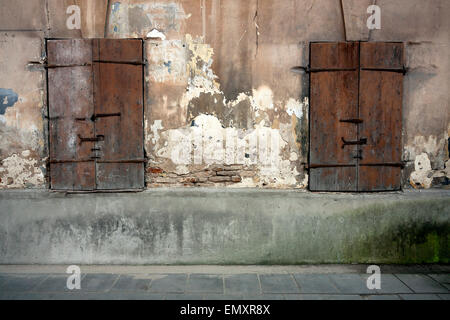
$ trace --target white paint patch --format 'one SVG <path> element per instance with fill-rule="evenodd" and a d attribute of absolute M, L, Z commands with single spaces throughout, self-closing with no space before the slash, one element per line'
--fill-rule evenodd
<path fill-rule="evenodd" d="M 176 174 L 180 175 L 184 175 L 189 173 L 189 168 L 185 165 L 180 165 L 176 167 L 175 172 Z"/>
<path fill-rule="evenodd" d="M 30 150 L 25 150 L 21 153 L 23 158 L 24 156 L 25 158 L 30 156 L 30 152 L 31 154 Z"/>
<path fill-rule="evenodd" d="M 161 32 L 156 29 L 152 29 L 146 36 L 148 38 L 154 38 L 158 39 L 158 38 L 162 40 L 166 40 L 166 36 Z"/>
<path fill-rule="evenodd" d="M 290 97 L 286 105 L 286 111 L 291 117 L 294 113 L 299 120 L 303 117 L 303 109 L 305 106 L 308 107 L 308 99 L 309 98 L 305 97 L 303 102 L 301 102 Z"/>
<path fill-rule="evenodd" d="M 253 186 L 269 185 L 273 187 L 288 187 L 297 185 L 296 177 L 300 175 L 291 159 L 282 159 L 283 150 L 290 147 L 282 138 L 279 129 L 267 128 L 262 121 L 252 130 L 244 130 L 229 127 L 225 129 L 216 117 L 211 115 L 201 114 L 194 119 L 195 126 L 168 130 L 160 134 L 161 138 L 168 142 L 164 147 L 158 150 L 158 157 L 170 159 L 176 166 L 197 165 L 243 164 L 247 166 L 258 165 L 258 178 L 253 182 Z M 251 180 L 245 179 L 239 184 L 247 186 Z M 295 152 L 287 152 L 292 158 L 297 156 Z"/>
<path fill-rule="evenodd" d="M 44 176 L 42 171 L 39 167 L 37 159 L 28 159 L 21 157 L 14 153 L 11 157 L 6 158 L 1 161 L 0 172 L 1 181 L 0 183 L 0 187 L 7 188 L 22 188 L 27 185 L 39 186 L 44 184 Z"/>
<path fill-rule="evenodd" d="M 416 136 L 412 143 L 411 143 L 405 147 L 406 157 L 404 158 L 411 160 L 415 159 L 416 157 L 424 152 L 435 157 L 443 150 L 444 150 L 447 143 L 448 136 L 440 139 L 433 135 L 427 137 L 421 136 Z"/>
<path fill-rule="evenodd" d="M 431 187 L 433 179 L 440 177 L 445 177 L 450 178 L 450 159 L 445 164 L 445 170 L 432 170 L 431 163 L 426 152 L 416 156 L 415 163 L 415 171 L 411 173 L 410 178 L 410 184 L 415 188 L 421 187 L 427 189 Z"/>
<path fill-rule="evenodd" d="M 292 161 L 297 161 L 298 159 L 298 154 L 295 152 L 291 152 L 289 160 Z"/>
<path fill-rule="evenodd" d="M 274 108 L 273 97 L 273 93 L 271 89 L 269 87 L 265 86 L 260 86 L 257 90 L 253 89 L 253 105 L 254 109 L 261 110 L 267 110 L 272 109 Z"/>
<path fill-rule="evenodd" d="M 183 84 L 187 83 L 186 49 L 181 40 L 173 40 L 153 41 L 155 40 L 146 42 L 148 66 L 148 75 L 146 79 L 148 81 L 161 83 L 166 82 L 170 82 L 179 84 Z"/>
<path fill-rule="evenodd" d="M 410 182 L 413 187 L 417 187 L 420 186 L 424 188 L 430 188 L 433 179 L 432 176 L 432 172 L 431 163 L 426 153 L 423 153 L 415 157 L 415 171 L 411 174 L 410 178 Z"/>
<path fill-rule="evenodd" d="M 414 159 L 415 169 L 410 176 L 410 184 L 415 188 L 430 188 L 434 178 L 443 177 L 450 178 L 450 164 L 448 158 L 447 148 L 448 148 L 447 142 L 449 137 L 450 125 L 449 125 L 447 130 L 441 139 L 433 135 L 427 137 L 421 136 L 416 136 L 412 142 L 405 146 L 405 153 L 404 158 L 408 160 Z M 440 167 L 440 166 L 444 165 L 444 169 L 432 169 L 430 158 Z M 445 164 L 442 163 L 446 160 Z"/>
<path fill-rule="evenodd" d="M 162 120 L 155 120 L 153 124 L 153 125 L 150 126 L 150 129 L 152 133 L 152 137 L 151 139 L 153 144 L 156 144 L 159 140 L 160 136 L 159 135 L 158 130 L 162 130 L 163 128 L 162 124 Z"/>

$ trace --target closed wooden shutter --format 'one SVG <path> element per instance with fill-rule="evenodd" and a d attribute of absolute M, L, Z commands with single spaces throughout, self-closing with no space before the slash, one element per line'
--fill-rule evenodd
<path fill-rule="evenodd" d="M 401 189 L 401 139 L 402 117 L 402 88 L 404 67 L 402 43 L 367 43 L 350 42 L 346 43 L 312 43 L 310 61 L 311 118 L 310 129 L 310 191 L 374 191 L 397 190 Z"/>
<path fill-rule="evenodd" d="M 72 39 L 68 40 L 47 40 L 48 68 L 48 81 L 50 136 L 50 168 L 51 188 L 61 190 L 106 190 L 139 189 L 144 187 L 143 113 L 143 69 L 142 40 L 89 39 L 89 40 Z"/>

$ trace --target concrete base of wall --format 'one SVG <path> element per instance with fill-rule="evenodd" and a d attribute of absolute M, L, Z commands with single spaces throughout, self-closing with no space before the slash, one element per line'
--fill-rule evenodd
<path fill-rule="evenodd" d="M 64 194 L 45 191 L 0 191 L 0 264 L 290 264 L 313 263 L 449 263 L 450 203 L 450 191 L 439 190 L 370 194 L 318 194 L 301 191 L 214 189 L 155 189 L 140 193 L 102 194 Z"/>

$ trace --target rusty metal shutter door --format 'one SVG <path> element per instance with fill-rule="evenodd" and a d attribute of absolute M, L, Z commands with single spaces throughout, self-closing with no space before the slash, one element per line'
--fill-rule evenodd
<path fill-rule="evenodd" d="M 51 40 L 47 41 L 50 130 L 50 166 L 51 188 L 65 190 L 102 190 L 139 189 L 144 187 L 143 113 L 143 67 L 142 40 L 133 40 L 93 39 L 95 40 Z"/>
<path fill-rule="evenodd" d="M 93 44 L 95 89 L 95 134 L 104 138 L 97 143 L 96 177 L 97 189 L 102 190 L 144 188 L 143 113 L 143 67 L 142 40 L 126 40 L 96 39 Z"/>
<path fill-rule="evenodd" d="M 360 136 L 367 139 L 367 143 L 361 146 L 361 159 L 359 163 L 359 191 L 378 191 L 399 190 L 401 186 L 401 146 L 403 77 L 404 69 L 404 47 L 402 43 L 361 43 L 360 80 L 360 95 L 359 110 L 361 118 L 365 120 L 360 125 Z"/>
<path fill-rule="evenodd" d="M 401 186 L 401 166 L 402 88 L 404 69 L 404 51 L 402 43 L 312 43 L 311 47 L 310 86 L 311 90 L 310 169 L 310 191 L 378 191 L 399 190 Z"/>
<path fill-rule="evenodd" d="M 87 121 L 93 113 L 93 82 L 91 66 L 92 54 L 90 40 L 78 40 L 51 40 L 47 41 L 48 57 L 48 88 L 49 110 L 49 137 L 50 159 L 50 180 L 52 189 L 73 190 L 93 190 L 95 186 L 95 163 L 91 157 L 92 142 L 80 143 L 80 137 L 91 137 L 95 134 L 93 122 Z"/>
<path fill-rule="evenodd" d="M 343 145 L 343 139 L 349 143 L 358 140 L 357 127 L 348 121 L 358 118 L 358 65 L 359 43 L 311 43 L 310 80 L 310 109 L 311 124 L 310 131 L 310 191 L 357 191 L 357 146 L 353 144 Z"/>

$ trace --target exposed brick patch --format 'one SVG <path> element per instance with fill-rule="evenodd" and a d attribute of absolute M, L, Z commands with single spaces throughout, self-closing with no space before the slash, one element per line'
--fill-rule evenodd
<path fill-rule="evenodd" d="M 249 168 L 242 165 L 219 165 L 202 170 L 190 172 L 186 174 L 179 174 L 172 172 L 167 172 L 158 167 L 147 167 L 147 187 L 151 188 L 154 187 L 165 187 L 169 186 L 173 187 L 175 186 L 184 187 L 195 186 L 202 187 L 225 186 L 231 186 L 234 184 L 241 182 L 243 177 L 254 177 L 256 173 Z"/>
<path fill-rule="evenodd" d="M 235 183 L 240 182 L 242 181 L 242 178 L 239 176 L 232 176 L 231 181 L 233 182 L 237 182 Z"/>
<path fill-rule="evenodd" d="M 237 171 L 218 171 L 215 173 L 219 176 L 234 176 L 239 175 L 239 172 Z"/>
<path fill-rule="evenodd" d="M 182 181 L 184 183 L 196 183 L 200 182 L 199 179 L 200 178 L 194 177 L 186 177 L 188 178 L 183 178 Z"/>
<path fill-rule="evenodd" d="M 214 182 L 226 182 L 231 181 L 231 177 L 229 176 L 213 176 L 209 178 L 209 181 Z"/>
<path fill-rule="evenodd" d="M 155 167 L 148 167 L 147 170 L 148 173 L 157 174 L 163 173 L 163 170 L 161 168 Z"/>
<path fill-rule="evenodd" d="M 166 177 L 156 177 L 152 179 L 152 182 L 155 183 L 169 183 L 167 184 L 173 183 L 178 181 L 174 180 L 172 179 L 174 178 Z"/>
<path fill-rule="evenodd" d="M 212 168 L 211 170 L 216 171 L 238 171 L 243 170 L 243 165 L 225 165 L 221 166 L 217 166 Z"/>

